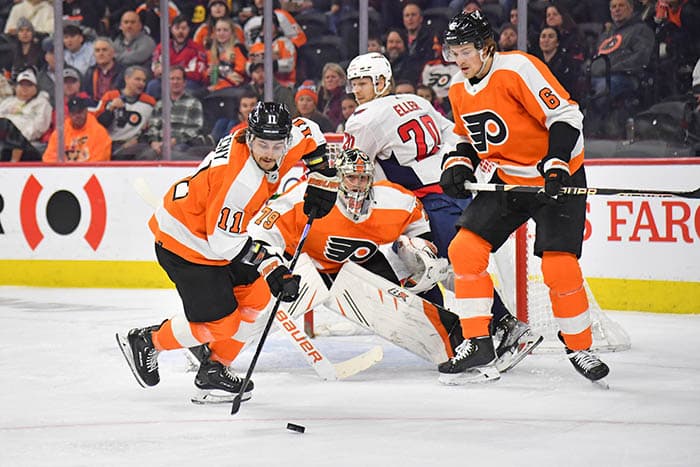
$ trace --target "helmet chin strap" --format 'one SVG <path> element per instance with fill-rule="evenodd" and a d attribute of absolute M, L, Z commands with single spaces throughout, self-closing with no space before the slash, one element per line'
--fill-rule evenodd
<path fill-rule="evenodd" d="M 481 75 L 485 68 L 487 63 L 488 58 L 492 57 L 490 56 L 492 55 L 486 55 L 484 54 L 484 50 L 483 48 L 479 50 L 479 56 L 482 62 L 482 64 L 475 76 L 478 78 Z"/>

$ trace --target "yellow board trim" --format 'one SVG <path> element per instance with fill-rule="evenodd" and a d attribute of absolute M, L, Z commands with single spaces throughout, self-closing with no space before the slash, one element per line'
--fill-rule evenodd
<path fill-rule="evenodd" d="M 643 311 L 661 313 L 672 313 L 695 314 L 700 313 L 700 282 L 683 282 L 652 280 L 586 278 L 588 283 L 601 309 L 612 310 Z"/>
<path fill-rule="evenodd" d="M 58 260 L 0 260 L 0 285 L 13 285 L 47 287 L 77 287 L 100 288 L 173 288 L 174 286 L 157 262 L 153 261 L 80 261 Z"/>
<path fill-rule="evenodd" d="M 155 261 L 81 261 L 59 260 L 0 260 L 0 285 L 13 285 L 47 287 L 130 288 L 174 288 L 166 274 Z M 644 311 L 662 313 L 700 314 L 700 282 L 684 282 L 648 280 L 599 278 L 586 278 L 601 308 L 611 310 Z"/>

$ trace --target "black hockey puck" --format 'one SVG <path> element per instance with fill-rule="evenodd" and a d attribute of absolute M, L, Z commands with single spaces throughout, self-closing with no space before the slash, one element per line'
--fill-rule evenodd
<path fill-rule="evenodd" d="M 297 425 L 292 423 L 288 423 L 286 428 L 289 430 L 294 431 L 301 433 L 304 433 L 305 431 L 305 427 L 301 425 Z"/>

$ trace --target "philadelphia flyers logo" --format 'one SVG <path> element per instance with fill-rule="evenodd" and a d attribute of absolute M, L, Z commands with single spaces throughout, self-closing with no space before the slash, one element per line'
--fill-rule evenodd
<path fill-rule="evenodd" d="M 350 260 L 350 261 L 362 263 L 374 255 L 378 248 L 376 244 L 367 240 L 362 240 L 344 237 L 330 236 L 327 241 L 324 250 L 324 256 L 328 259 L 340 263 Z"/>
<path fill-rule="evenodd" d="M 478 113 L 461 115 L 461 117 L 464 122 L 473 144 L 477 152 L 484 153 L 488 152 L 489 144 L 498 145 L 503 143 L 508 138 L 508 129 L 503 118 L 493 111 L 487 110 Z"/>
<path fill-rule="evenodd" d="M 600 45 L 598 50 L 598 54 L 602 55 L 609 54 L 613 52 L 619 48 L 622 44 L 622 34 L 615 34 L 603 40 Z"/>
<path fill-rule="evenodd" d="M 60 235 L 70 235 L 76 230 L 81 220 L 82 210 L 80 203 L 75 194 L 68 190 L 62 189 L 52 193 L 47 200 L 45 209 L 46 221 L 51 230 Z M 19 206 L 21 227 L 29 247 L 34 251 L 44 238 L 37 216 L 40 195 L 44 188 L 40 182 L 31 174 L 23 187 Z M 106 227 L 106 200 L 100 183 L 96 176 L 92 175 L 82 188 L 88 199 L 90 209 L 89 213 L 90 217 L 88 226 L 83 237 L 93 250 L 97 250 L 103 238 Z"/>

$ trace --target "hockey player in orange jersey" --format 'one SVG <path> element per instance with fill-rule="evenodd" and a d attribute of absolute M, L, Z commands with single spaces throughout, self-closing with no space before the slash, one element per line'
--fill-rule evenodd
<path fill-rule="evenodd" d="M 490 181 L 498 183 L 544 186 L 538 195 L 502 192 L 481 192 L 464 211 L 458 222 L 460 229 L 447 251 L 455 271 L 455 289 L 465 342 L 455 357 L 439 368 L 444 382 L 454 382 L 495 379 L 499 373 L 493 366 L 495 355 L 489 329 L 493 284 L 486 270 L 491 252 L 496 251 L 517 228 L 531 218 L 536 222 L 535 254 L 541 256 L 544 281 L 549 288 L 552 306 L 569 359 L 577 371 L 592 381 L 605 377 L 610 370 L 598 357 L 589 351 L 592 341 L 590 316 L 579 263 L 585 220 L 586 200 L 584 196 L 562 196 L 558 194 L 562 186 L 585 187 L 582 116 L 577 105 L 544 64 L 534 57 L 517 51 L 505 53 L 497 53 L 491 26 L 479 11 L 458 14 L 449 23 L 443 46 L 446 60 L 457 63 L 461 71 L 453 77 L 449 92 L 455 123 L 455 133 L 462 138 L 454 150 L 444 156 L 440 185 L 447 194 L 456 198 L 470 197 L 464 183 L 475 180 L 474 171 L 483 159 L 498 166 Z"/>
<path fill-rule="evenodd" d="M 248 221 L 278 189 L 281 177 L 302 158 L 310 170 L 303 208 L 306 216 L 321 217 L 326 215 L 335 203 L 337 187 L 336 170 L 327 164 L 326 141 L 316 124 L 303 119 L 292 120 L 284 104 L 259 103 L 248 117 L 248 128 L 222 138 L 214 150 L 206 156 L 193 175 L 184 178 L 171 187 L 148 224 L 155 235 L 157 259 L 175 285 L 183 303 L 184 313 L 155 326 L 133 329 L 126 335 L 117 334 L 117 341 L 137 381 L 144 387 L 156 385 L 160 379 L 157 360 L 158 352 L 209 343 L 210 353 L 195 376 L 195 385 L 207 395 L 212 391 L 223 391 L 228 398 L 241 390 L 242 380 L 227 369 L 243 344 L 232 339 L 242 323 L 251 323 L 271 303 L 271 294 L 285 301 L 293 301 L 298 294 L 299 276 L 292 275 L 279 255 L 272 253 L 247 233 Z M 249 381 L 244 399 L 249 398 L 254 385 Z"/>
<path fill-rule="evenodd" d="M 444 193 L 439 185 L 442 157 L 453 148 L 459 137 L 453 133 L 454 123 L 440 115 L 428 101 L 411 94 L 393 94 L 394 86 L 390 62 L 381 53 L 367 53 L 355 57 L 347 67 L 348 90 L 352 91 L 359 105 L 356 110 L 347 120 L 343 148 L 357 148 L 365 152 L 376 163 L 377 179 L 384 178 L 411 190 L 420 200 L 428 216 L 433 237 L 439 256 L 447 257 L 448 247 L 457 230 L 454 224 L 471 199 L 454 199 Z M 541 337 L 532 332 L 527 324 L 518 320 L 509 312 L 498 294 L 494 293 L 492 308 L 494 332 L 501 337 L 496 351 L 499 358 L 499 367 L 504 371 L 510 364 L 502 365 L 506 361 L 526 355 L 540 342 Z"/>
<path fill-rule="evenodd" d="M 447 278 L 448 264 L 446 259 L 437 257 L 428 220 L 421 202 L 412 191 L 385 180 L 374 182 L 374 163 L 368 155 L 357 149 L 342 150 L 335 160 L 340 182 L 337 201 L 327 216 L 314 222 L 306 238 L 303 250 L 310 257 L 329 286 L 345 262 L 353 261 L 364 268 L 397 284 L 404 278 L 406 288 L 435 304 L 442 305 L 442 295 L 436 283 Z M 306 224 L 306 217 L 303 212 L 303 197 L 306 182 L 300 182 L 278 197 L 269 201 L 249 225 L 251 235 L 262 242 L 270 252 L 291 257 L 297 247 L 300 235 Z M 463 341 L 456 315 L 438 307 L 432 322 L 443 339 L 447 355 L 452 357 L 454 348 Z M 410 275 L 400 278 L 407 269 Z"/>

